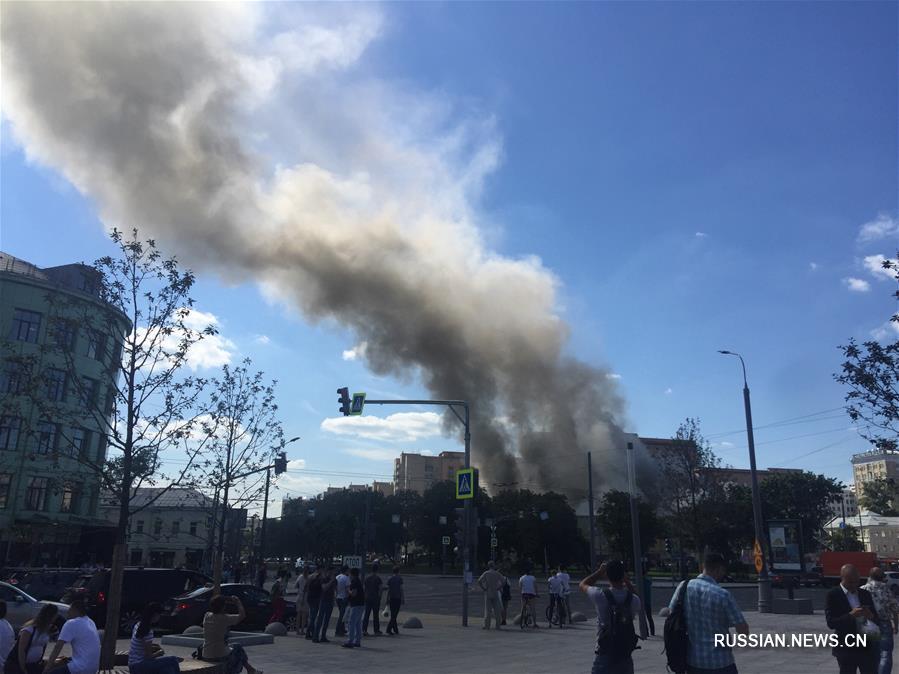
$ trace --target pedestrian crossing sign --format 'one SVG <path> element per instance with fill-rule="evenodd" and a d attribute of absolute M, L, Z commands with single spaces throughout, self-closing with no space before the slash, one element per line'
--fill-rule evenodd
<path fill-rule="evenodd" d="M 456 499 L 472 499 L 474 496 L 474 469 L 470 468 L 461 469 L 456 472 Z"/>

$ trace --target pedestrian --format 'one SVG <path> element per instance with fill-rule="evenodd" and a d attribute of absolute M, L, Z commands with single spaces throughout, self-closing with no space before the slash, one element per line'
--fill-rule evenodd
<path fill-rule="evenodd" d="M 267 579 L 267 570 L 266 565 L 263 560 L 259 565 L 257 572 L 256 579 L 256 584 L 260 589 L 264 589 L 264 585 Z"/>
<path fill-rule="evenodd" d="M 732 626 L 740 634 L 749 634 L 748 625 L 732 594 L 718 584 L 726 574 L 727 566 L 724 557 L 717 553 L 708 553 L 704 559 L 702 574 L 686 582 L 686 590 L 683 597 L 685 617 L 689 632 L 689 647 L 687 655 L 688 673 L 693 674 L 737 674 L 737 669 L 731 649 L 726 644 L 716 645 L 715 635 L 727 634 Z M 668 608 L 673 611 L 677 601 L 678 593 L 676 590 Z"/>
<path fill-rule="evenodd" d="M 477 583 L 484 592 L 484 622 L 483 629 L 490 630 L 491 616 L 495 625 L 495 629 L 499 630 L 502 617 L 501 603 L 501 593 L 504 577 L 495 569 L 495 562 L 489 560 L 488 568 L 478 579 Z"/>
<path fill-rule="evenodd" d="M 393 566 L 393 574 L 387 581 L 387 599 L 390 612 L 390 619 L 386 630 L 388 635 L 399 635 L 397 620 L 400 608 L 404 603 L 403 579 L 400 575 L 400 566 Z"/>
<path fill-rule="evenodd" d="M 560 565 L 557 575 L 559 577 L 561 584 L 561 596 L 565 610 L 564 612 L 566 621 L 570 626 L 571 622 L 570 593 L 571 593 L 570 581 L 570 577 L 564 565 Z M 561 614 L 560 616 L 560 626 L 561 624 Z"/>
<path fill-rule="evenodd" d="M 304 632 L 307 624 L 309 613 L 309 609 L 306 596 L 309 573 L 309 569 L 304 566 L 295 583 L 296 597 L 295 604 L 297 612 L 297 636 Z"/>
<path fill-rule="evenodd" d="M 59 608 L 54 604 L 44 604 L 34 618 L 26 622 L 19 631 L 18 637 L 5 665 L 5 671 L 15 674 L 40 674 L 44 669 L 43 657 L 53 631 Z"/>
<path fill-rule="evenodd" d="M 321 596 L 312 639 L 313 643 L 328 643 L 329 641 L 326 636 L 334 606 L 334 602 L 336 586 L 336 579 L 333 578 L 333 566 L 328 566 L 325 570 L 321 578 Z"/>
<path fill-rule="evenodd" d="M 202 660 L 210 662 L 224 662 L 226 674 L 238 674 L 245 669 L 248 674 L 263 674 L 263 670 L 253 667 L 249 662 L 247 654 L 242 645 L 237 643 L 230 645 L 227 640 L 228 631 L 233 626 L 243 621 L 246 617 L 246 610 L 238 597 L 226 597 L 222 595 L 216 595 L 210 602 L 210 611 L 205 614 L 203 620 L 203 629 Z M 237 614 L 225 611 L 229 606 L 237 611 Z"/>
<path fill-rule="evenodd" d="M 7 656 L 10 655 L 15 643 L 15 634 L 10 622 L 6 619 L 7 609 L 6 601 L 0 600 L 0 674 L 4 674 L 4 667 Z"/>
<path fill-rule="evenodd" d="M 349 567 L 345 565 L 340 568 L 340 572 L 336 578 L 336 599 L 338 610 L 338 614 L 337 623 L 335 629 L 335 637 L 346 635 L 346 627 L 345 623 L 347 604 L 347 591 L 350 580 L 348 573 Z"/>
<path fill-rule="evenodd" d="M 653 617 L 652 602 L 652 588 L 653 582 L 648 573 L 643 573 L 643 595 L 642 599 L 645 616 L 649 627 L 649 631 L 650 635 L 655 636 L 655 629 Z"/>
<path fill-rule="evenodd" d="M 365 601 L 365 596 L 364 587 L 359 577 L 359 569 L 354 568 L 350 570 L 350 583 L 348 589 L 349 619 L 348 622 L 348 640 L 341 646 L 349 648 L 361 647 L 361 624 Z"/>
<path fill-rule="evenodd" d="M 365 600 L 363 621 L 362 622 L 362 631 L 363 635 L 368 636 L 368 625 L 370 615 L 373 615 L 373 632 L 376 637 L 382 635 L 380 628 L 380 619 L 379 614 L 381 597 L 381 593 L 383 589 L 383 580 L 378 574 L 380 567 L 380 563 L 376 562 L 372 564 L 372 572 L 366 576 L 363 584 Z"/>
<path fill-rule="evenodd" d="M 501 625 L 507 625 L 508 607 L 511 600 L 511 583 L 506 572 L 503 572 L 503 583 L 501 588 L 502 616 Z"/>
<path fill-rule="evenodd" d="M 100 657 L 100 640 L 96 625 L 92 619 L 87 616 L 84 598 L 77 597 L 71 601 L 67 615 L 67 619 L 62 628 L 44 670 L 53 674 L 95 674 L 99 671 Z M 61 649 L 68 643 L 71 649 L 71 659 L 66 663 L 56 663 Z"/>
<path fill-rule="evenodd" d="M 536 600 L 537 596 L 536 585 L 536 579 L 532 574 L 530 565 L 525 570 L 524 574 L 519 579 L 519 585 L 522 605 L 520 621 L 520 627 L 523 629 L 526 625 L 526 610 L 529 610 L 533 619 L 533 626 L 537 628 Z"/>
<path fill-rule="evenodd" d="M 283 585 L 279 579 L 274 585 L 271 592 L 272 613 L 268 621 L 269 624 L 277 622 L 283 624 L 286 610 L 286 603 L 284 597 Z"/>
<path fill-rule="evenodd" d="M 579 587 L 593 602 L 597 612 L 597 643 L 592 670 L 592 674 L 633 674 L 634 668 L 632 653 L 637 647 L 638 639 L 633 623 L 635 617 L 639 618 L 639 639 L 647 639 L 647 627 L 639 596 L 634 593 L 625 574 L 624 564 L 618 559 L 603 564 L 594 572 L 580 582 Z M 598 588 L 593 584 L 605 577 L 609 582 L 611 588 Z"/>
<path fill-rule="evenodd" d="M 307 583 L 306 590 L 307 603 L 309 608 L 309 614 L 305 638 L 310 640 L 313 639 L 322 592 L 322 578 L 320 570 L 316 570 L 310 576 Z"/>
<path fill-rule="evenodd" d="M 892 654 L 894 643 L 894 636 L 899 630 L 899 602 L 885 581 L 885 575 L 882 569 L 878 567 L 874 567 L 869 571 L 868 582 L 862 587 L 871 594 L 879 620 L 880 636 L 879 644 L 880 648 L 880 656 L 878 674 L 891 674 L 893 662 Z"/>
<path fill-rule="evenodd" d="M 558 576 L 556 569 L 551 569 L 549 573 L 548 583 L 548 587 L 550 598 L 549 615 L 552 616 L 554 610 L 558 610 L 558 620 L 560 628 L 564 627 L 564 608 L 561 597 L 562 587 L 562 580 Z M 549 622 L 549 628 L 553 627 L 551 618 Z"/>
<path fill-rule="evenodd" d="M 154 643 L 154 635 L 152 627 L 160 618 L 162 611 L 161 605 L 155 602 L 151 602 L 144 607 L 139 620 L 133 628 L 128 657 L 129 674 L 176 674 L 180 671 L 178 658 L 174 656 L 166 656 L 160 646 Z"/>
<path fill-rule="evenodd" d="M 874 633 L 879 636 L 880 630 L 878 626 L 880 621 L 872 595 L 866 590 L 859 587 L 859 573 L 853 565 L 847 564 L 841 568 L 841 584 L 827 592 L 825 607 L 826 626 L 836 631 L 840 641 L 831 651 L 839 666 L 839 674 L 876 674 L 880 651 L 872 644 Z M 855 643 L 860 636 L 866 636 L 860 643 Z"/>

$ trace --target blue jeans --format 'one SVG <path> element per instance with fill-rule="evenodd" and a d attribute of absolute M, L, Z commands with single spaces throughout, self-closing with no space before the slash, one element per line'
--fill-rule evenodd
<path fill-rule="evenodd" d="M 316 621 L 319 610 L 320 602 L 308 602 L 309 610 L 309 615 L 307 624 L 306 635 L 307 637 L 311 638 L 315 636 Z"/>
<path fill-rule="evenodd" d="M 346 609 L 349 601 L 345 598 L 337 598 L 336 601 L 339 612 L 335 629 L 335 636 L 339 636 L 345 634 L 346 630 L 345 619 Z"/>
<path fill-rule="evenodd" d="M 326 633 L 328 628 L 334 605 L 333 600 L 321 600 L 316 619 L 316 625 L 313 634 L 313 639 L 323 640 L 326 639 Z"/>
<path fill-rule="evenodd" d="M 894 643 L 894 636 L 891 623 L 885 623 L 880 626 L 881 633 L 880 646 L 880 657 L 879 661 L 878 674 L 891 674 L 893 665 L 893 659 L 892 654 Z"/>
<path fill-rule="evenodd" d="M 140 662 L 133 665 L 129 665 L 129 670 L 130 674 L 176 674 L 180 672 L 179 661 L 175 656 L 163 656 L 155 658 L 148 658 Z"/>
<path fill-rule="evenodd" d="M 364 606 L 351 606 L 349 610 L 348 633 L 348 642 L 359 647 L 361 644 L 362 621 Z"/>
<path fill-rule="evenodd" d="M 629 656 L 620 660 L 615 661 L 608 655 L 597 654 L 592 667 L 591 674 L 634 674 L 633 659 Z"/>

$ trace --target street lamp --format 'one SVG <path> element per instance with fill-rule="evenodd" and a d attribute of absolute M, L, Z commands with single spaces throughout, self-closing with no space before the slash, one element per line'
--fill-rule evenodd
<path fill-rule="evenodd" d="M 266 478 L 264 502 L 261 529 L 260 534 L 259 555 L 264 565 L 264 555 L 266 531 L 267 508 L 269 499 L 270 478 L 272 465 L 270 463 L 266 468 Z M 301 439 L 299 435 L 285 442 L 281 445 L 281 449 L 294 442 Z"/>
<path fill-rule="evenodd" d="M 758 544 L 762 549 L 762 560 L 758 578 L 758 613 L 770 613 L 772 609 L 772 591 L 764 545 L 763 524 L 760 495 L 758 484 L 749 388 L 747 382 L 745 362 L 740 354 L 726 350 L 719 350 L 719 354 L 735 356 L 740 359 L 744 380 L 743 395 L 750 463 L 751 485 L 755 537 Z"/>

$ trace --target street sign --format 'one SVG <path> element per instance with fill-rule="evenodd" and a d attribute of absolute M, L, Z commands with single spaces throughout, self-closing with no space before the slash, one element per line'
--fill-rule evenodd
<path fill-rule="evenodd" d="M 345 565 L 349 568 L 353 568 L 362 569 L 362 557 L 357 555 L 345 555 L 342 559 L 344 565 Z"/>
<path fill-rule="evenodd" d="M 492 537 L 490 541 L 490 542 L 491 547 L 495 547 L 494 548 L 498 546 L 498 540 L 496 537 Z"/>
<path fill-rule="evenodd" d="M 847 522 L 840 522 L 839 524 L 839 528 L 842 529 L 843 529 L 847 526 L 846 523 Z"/>
<path fill-rule="evenodd" d="M 450 536 L 443 536 L 442 539 L 442 545 L 449 545 L 450 543 Z"/>
<path fill-rule="evenodd" d="M 350 415 L 360 415 L 362 414 L 366 396 L 366 393 L 354 393 L 353 396 L 350 408 Z"/>
<path fill-rule="evenodd" d="M 761 573 L 763 566 L 763 556 L 762 549 L 758 540 L 756 540 L 754 544 L 753 554 L 754 558 L 754 563 L 757 573 Z"/>
<path fill-rule="evenodd" d="M 474 469 L 470 468 L 458 470 L 456 474 L 456 499 L 473 499 L 474 495 Z"/>

